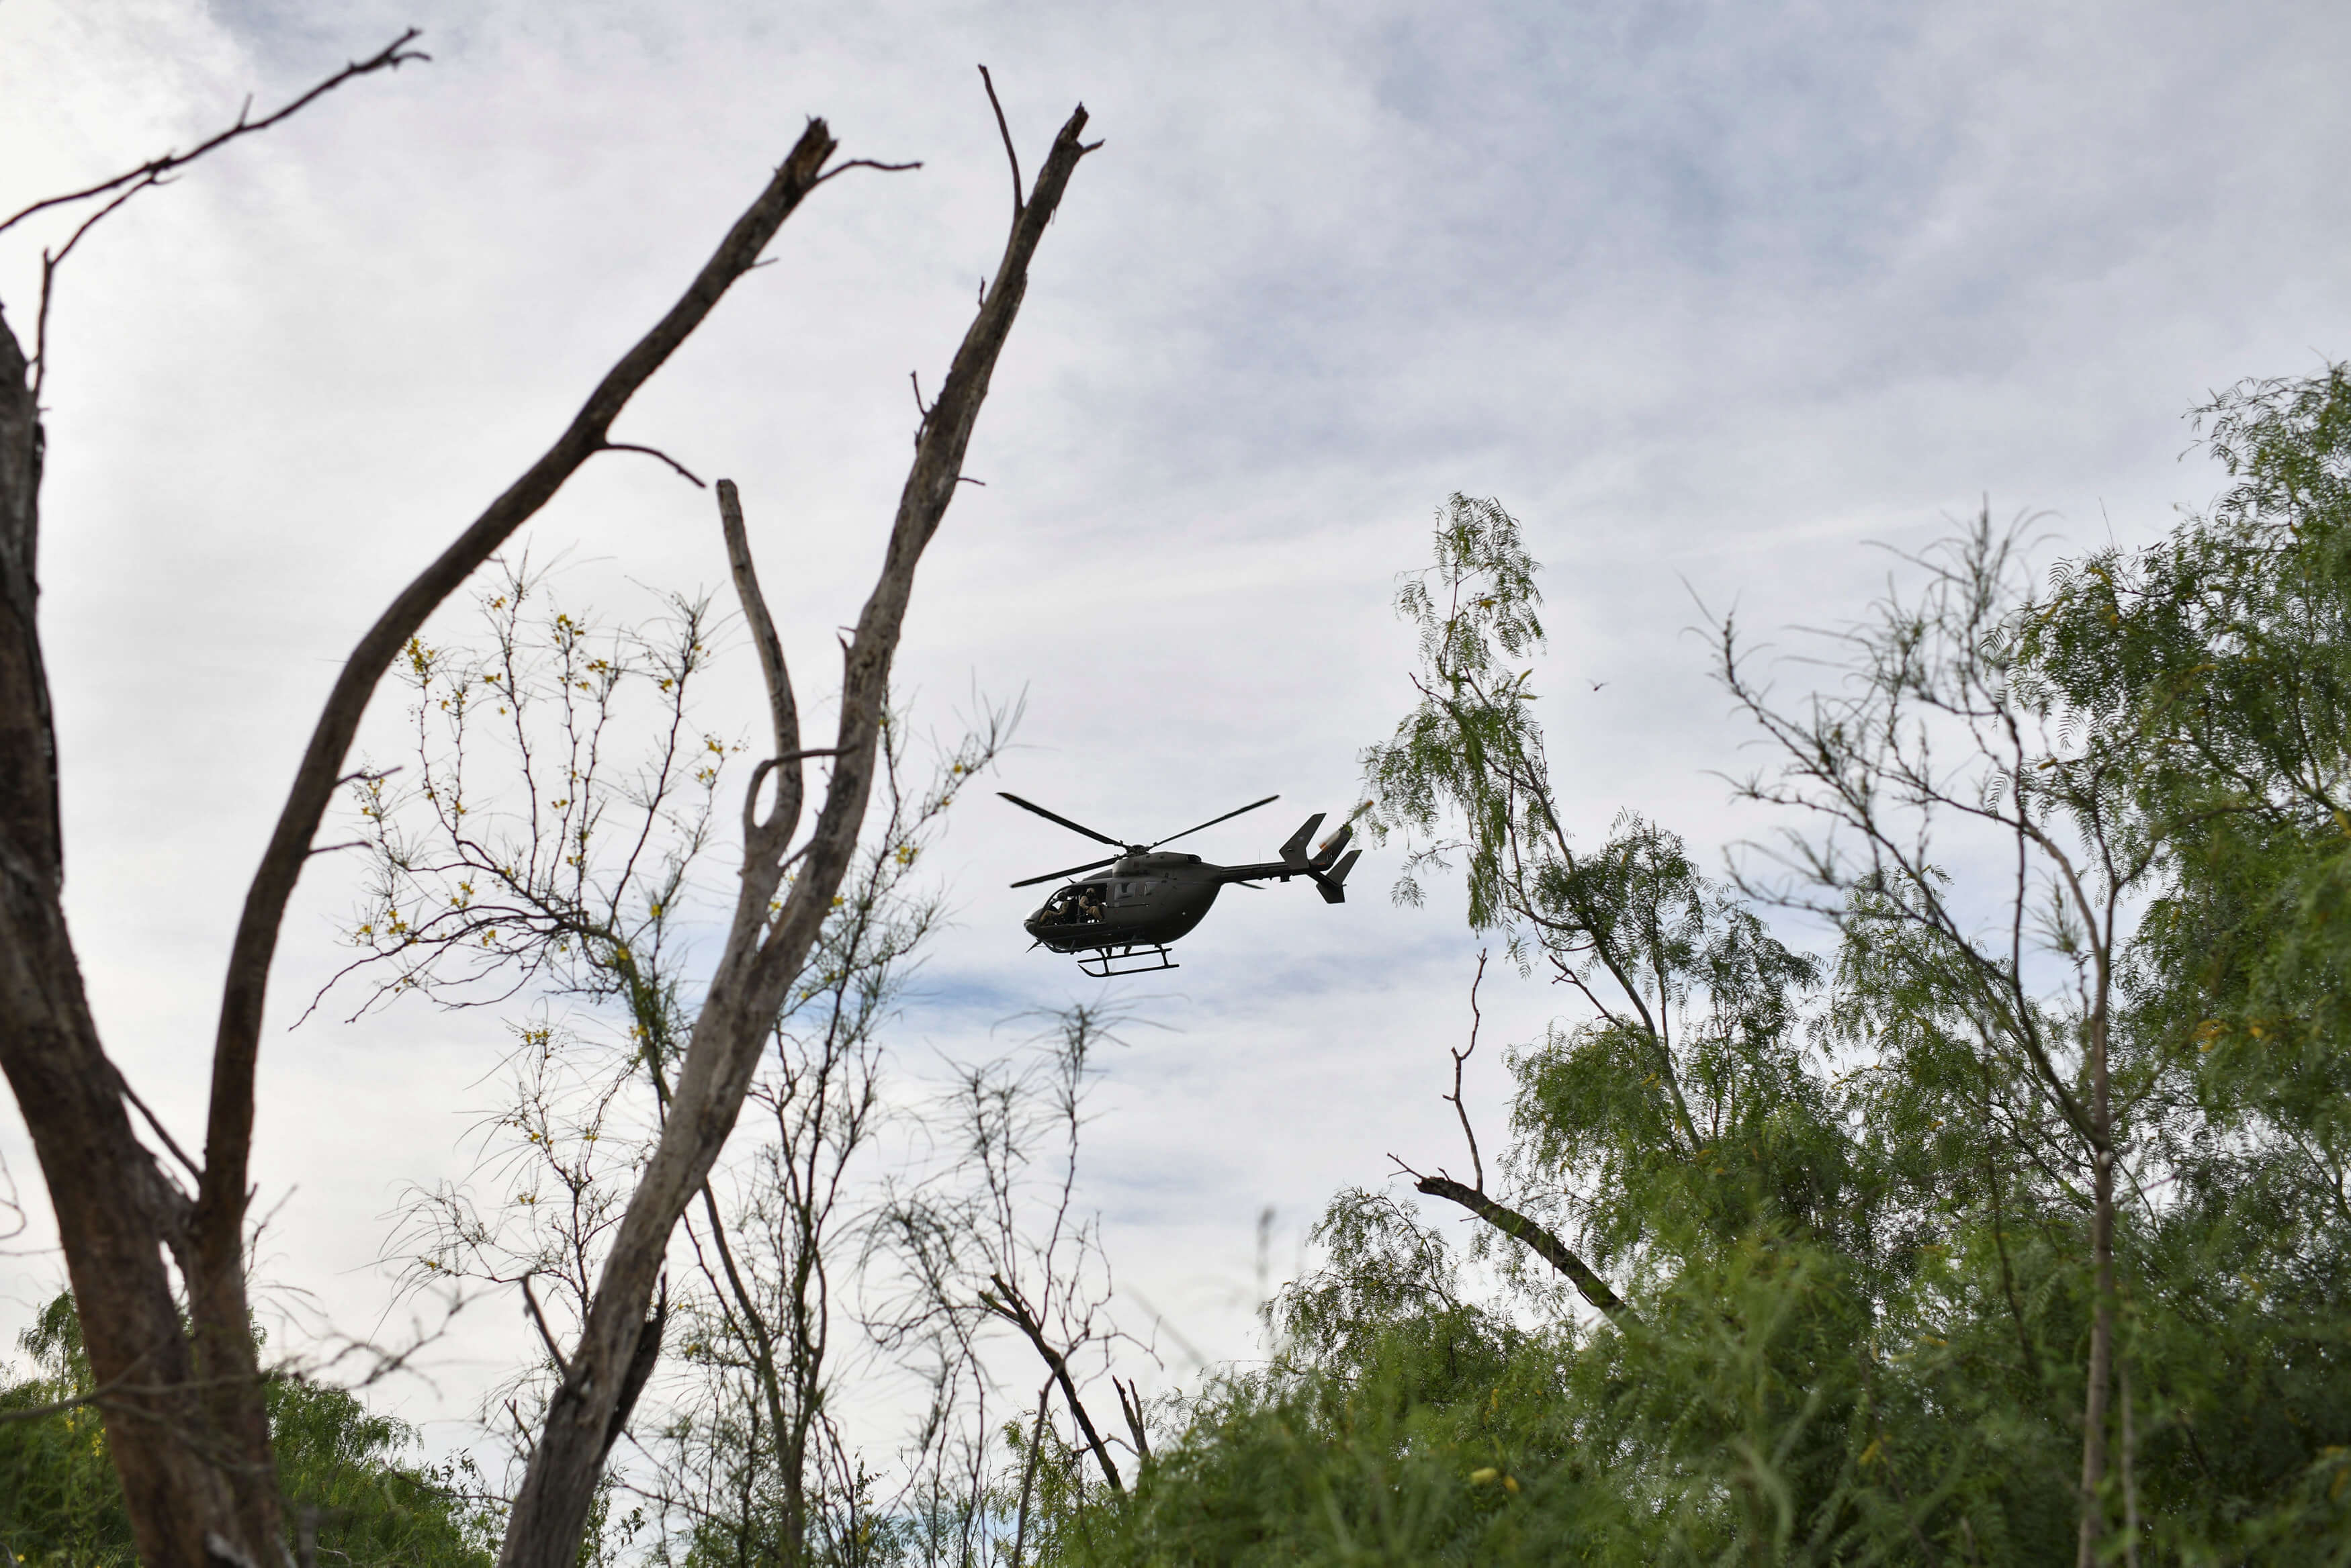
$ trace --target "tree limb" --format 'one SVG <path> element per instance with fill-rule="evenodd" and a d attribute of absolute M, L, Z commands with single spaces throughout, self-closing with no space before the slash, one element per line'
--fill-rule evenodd
<path fill-rule="evenodd" d="M 987 67 L 983 64 L 978 67 L 1000 132 L 1010 166 L 1013 195 L 1013 215 L 1017 223 L 1024 209 L 1023 190 L 1017 153 L 1000 102 L 995 90 Z M 919 403 L 919 388 L 915 395 Z"/>
<path fill-rule="evenodd" d="M 1629 1310 L 1614 1291 L 1551 1231 L 1535 1220 L 1458 1181 L 1440 1175 L 1417 1178 L 1416 1190 L 1457 1203 L 1535 1251 L 1573 1283 L 1586 1301 L 1621 1324 L 1631 1321 Z"/>
<path fill-rule="evenodd" d="M 1072 1415 L 1113 1492 L 1124 1493 L 1122 1478 L 1076 1389 L 1064 1355 L 1047 1338 L 1024 1298 L 998 1274 L 990 1277 L 995 1292 L 980 1293 L 979 1302 L 985 1310 L 1019 1328 L 1035 1348 L 1062 1392 Z"/>
<path fill-rule="evenodd" d="M 1127 1423 L 1138 1461 L 1146 1463 L 1151 1456 L 1144 1415 L 1144 1405 L 1132 1378 L 1123 1386 L 1113 1375 L 1112 1382 L 1119 1401 L 1123 1416 Z"/>
<path fill-rule="evenodd" d="M 804 784 L 797 762 L 807 754 L 799 749 L 799 729 L 796 701 L 781 644 L 756 576 L 737 487 L 730 478 L 717 481 L 717 498 L 730 570 L 758 655 L 768 700 L 775 753 L 753 777 L 745 802 L 747 847 L 756 822 L 756 800 L 764 772 L 770 767 L 778 770 L 775 807 L 757 829 L 764 838 L 779 834 L 788 842 L 801 812 Z"/>

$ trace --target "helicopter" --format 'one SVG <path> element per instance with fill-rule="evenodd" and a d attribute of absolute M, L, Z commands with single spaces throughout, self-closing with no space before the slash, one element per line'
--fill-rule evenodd
<path fill-rule="evenodd" d="M 1309 855 L 1307 846 L 1325 814 L 1314 813 L 1280 848 L 1275 861 L 1237 866 L 1208 864 L 1194 854 L 1164 851 L 1160 846 L 1274 802 L 1277 794 L 1150 844 L 1133 844 L 1111 837 L 1009 792 L 998 792 L 1004 800 L 1119 851 L 1113 857 L 1013 882 L 1012 888 L 1101 873 L 1059 888 L 1023 924 L 1039 945 L 1076 957 L 1082 971 L 1097 978 L 1177 968 L 1167 946 L 1191 931 L 1205 918 L 1223 886 L 1235 883 L 1255 888 L 1264 880 L 1308 877 L 1328 904 L 1344 902 L 1343 883 L 1362 850 L 1343 851 L 1353 834 L 1352 816 Z"/>

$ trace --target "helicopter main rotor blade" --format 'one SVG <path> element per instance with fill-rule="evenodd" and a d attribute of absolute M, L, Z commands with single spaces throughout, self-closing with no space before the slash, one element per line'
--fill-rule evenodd
<path fill-rule="evenodd" d="M 1154 848 L 1258 808 L 1280 798 L 1277 794 L 1269 796 L 1157 841 L 1149 847 Z"/>
<path fill-rule="evenodd" d="M 1060 878 L 1108 865 L 1123 857 L 1123 854 L 1082 865 L 1014 882 L 1008 886 L 1017 888 Z"/>
<path fill-rule="evenodd" d="M 1008 792 L 999 792 L 1000 796 L 1025 809 L 1097 841 L 1119 848 L 1123 853 L 1130 847 L 1123 841 L 1110 837 Z"/>

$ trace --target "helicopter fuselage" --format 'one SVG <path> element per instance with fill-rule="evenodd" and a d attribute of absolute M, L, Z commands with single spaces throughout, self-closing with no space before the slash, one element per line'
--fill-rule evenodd
<path fill-rule="evenodd" d="M 1024 922 L 1024 928 L 1040 944 L 1064 954 L 1127 946 L 1165 946 L 1191 932 L 1207 914 L 1223 886 L 1235 882 L 1288 878 L 1307 873 L 1304 866 L 1279 862 L 1228 867 L 1205 862 L 1197 856 L 1171 851 L 1126 856 L 1108 867 L 1071 878 Z"/>

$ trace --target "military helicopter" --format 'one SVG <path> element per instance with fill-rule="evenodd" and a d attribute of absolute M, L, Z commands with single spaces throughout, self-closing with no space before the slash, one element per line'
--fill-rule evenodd
<path fill-rule="evenodd" d="M 1325 815 L 1314 813 L 1280 848 L 1276 861 L 1229 867 L 1207 863 L 1195 854 L 1161 851 L 1162 846 L 1279 800 L 1271 795 L 1151 844 L 1131 844 L 1111 837 L 1008 792 L 998 793 L 1018 806 L 1120 851 L 1113 857 L 1011 883 L 1015 888 L 1100 872 L 1058 888 L 1023 925 L 1040 946 L 1076 956 L 1082 971 L 1098 978 L 1176 968 L 1166 946 L 1190 932 L 1207 915 L 1223 885 L 1236 883 L 1254 888 L 1263 880 L 1308 877 L 1328 904 L 1344 902 L 1343 882 L 1362 851 L 1341 853 L 1353 835 L 1352 818 L 1308 855 L 1306 846 Z"/>

